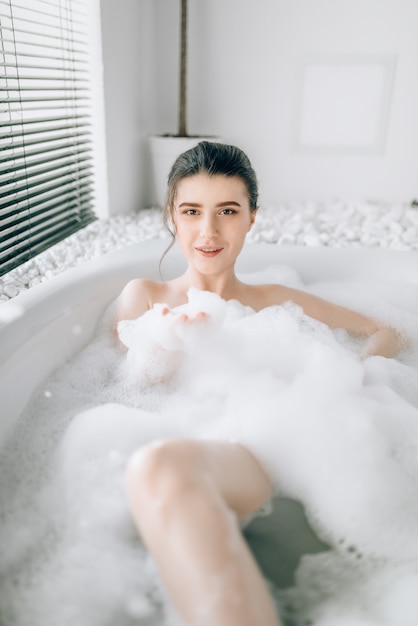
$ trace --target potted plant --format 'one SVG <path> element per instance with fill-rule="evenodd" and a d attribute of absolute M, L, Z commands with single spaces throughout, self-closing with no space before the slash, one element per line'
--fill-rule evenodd
<path fill-rule="evenodd" d="M 187 46 L 188 24 L 188 0 L 180 0 L 180 56 L 179 89 L 178 124 L 176 134 L 153 135 L 149 138 L 154 187 L 154 195 L 157 203 L 161 208 L 165 202 L 167 179 L 170 169 L 176 158 L 180 154 L 203 140 L 219 141 L 218 137 L 198 136 L 192 136 L 187 134 Z"/>

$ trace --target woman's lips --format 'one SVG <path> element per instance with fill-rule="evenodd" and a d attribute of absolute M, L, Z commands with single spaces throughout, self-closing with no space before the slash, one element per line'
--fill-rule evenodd
<path fill-rule="evenodd" d="M 196 247 L 195 249 L 201 254 L 206 257 L 213 257 L 219 254 L 224 249 L 221 247 L 216 247 L 207 246 L 203 247 Z"/>

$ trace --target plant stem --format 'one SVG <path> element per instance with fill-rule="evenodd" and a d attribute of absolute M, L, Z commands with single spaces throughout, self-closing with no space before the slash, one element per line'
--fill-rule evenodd
<path fill-rule="evenodd" d="M 179 136 L 187 136 L 187 124 L 186 126 L 187 108 L 186 94 L 187 86 L 187 0 L 181 0 L 181 14 L 180 37 L 180 81 L 179 104 L 178 133 Z"/>

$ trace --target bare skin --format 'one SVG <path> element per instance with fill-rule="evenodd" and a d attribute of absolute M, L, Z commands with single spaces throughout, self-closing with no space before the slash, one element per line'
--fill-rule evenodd
<path fill-rule="evenodd" d="M 235 273 L 235 261 L 244 244 L 245 237 L 256 220 L 256 211 L 251 212 L 244 184 L 239 178 L 218 176 L 210 177 L 203 173 L 180 181 L 172 217 L 180 247 L 189 263 L 188 269 L 182 276 L 166 282 L 151 281 L 139 278 L 129 282 L 123 291 L 119 300 L 118 319 L 135 319 L 157 303 L 163 303 L 172 308 L 187 302 L 187 292 L 192 287 L 214 292 L 226 300 L 234 299 L 257 310 L 273 305 L 280 305 L 289 300 L 302 307 L 306 314 L 326 324 L 331 328 L 343 328 L 352 334 L 367 339 L 363 356 L 374 354 L 392 358 L 404 347 L 402 339 L 395 330 L 361 314 L 302 291 L 279 285 L 248 285 L 240 282 Z M 215 250 L 216 253 L 205 253 L 201 250 Z"/>
<path fill-rule="evenodd" d="M 139 449 L 127 467 L 127 485 L 131 511 L 138 529 L 156 561 L 169 594 L 185 624 L 195 626 L 276 626 L 280 623 L 261 574 L 241 535 L 237 520 L 252 514 L 272 495 L 271 483 L 256 459 L 241 444 L 185 440 L 173 440 Z M 256 218 L 256 211 L 251 212 L 245 185 L 239 177 L 209 176 L 202 173 L 181 180 L 178 184 L 172 219 L 180 247 L 188 262 L 186 273 L 165 283 L 136 278 L 124 288 L 118 303 L 118 320 L 135 319 L 158 303 L 167 304 L 161 314 L 166 315 L 174 308 L 187 302 L 187 292 L 192 287 L 213 292 L 226 300 L 235 299 L 257 311 L 272 305 L 279 305 L 289 300 L 301 306 L 306 314 L 334 328 L 343 328 L 353 335 L 364 338 L 363 356 L 378 354 L 387 357 L 395 356 L 402 347 L 402 342 L 395 330 L 365 316 L 301 291 L 278 285 L 245 285 L 235 275 L 235 261 Z M 191 320 L 184 314 L 176 318 L 175 324 L 206 323 L 203 312 Z"/>
<path fill-rule="evenodd" d="M 134 455 L 128 467 L 127 476 L 128 496 L 133 517 L 144 541 L 156 560 L 159 571 L 174 605 L 185 624 L 196 626 L 277 626 L 279 621 L 259 569 L 241 534 L 237 519 L 246 517 L 258 509 L 271 496 L 271 484 L 258 463 L 247 450 L 237 444 L 186 440 L 170 440 L 155 446 L 147 446 Z"/>

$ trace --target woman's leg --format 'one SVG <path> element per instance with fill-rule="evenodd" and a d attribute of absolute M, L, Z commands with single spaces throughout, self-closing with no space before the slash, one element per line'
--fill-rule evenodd
<path fill-rule="evenodd" d="M 127 477 L 128 494 L 133 517 L 144 541 L 155 559 L 167 591 L 180 616 L 188 626 L 278 626 L 279 622 L 270 595 L 256 563 L 241 534 L 237 518 L 244 518 L 253 513 L 271 496 L 271 484 L 255 458 L 243 447 L 238 444 L 176 439 L 144 447 L 133 456 L 128 466 Z"/>

